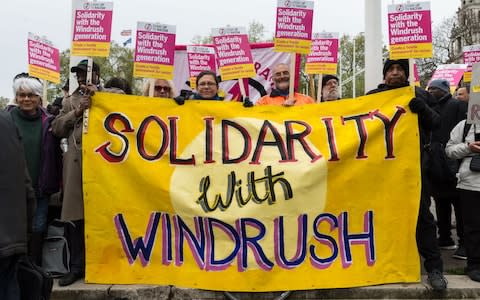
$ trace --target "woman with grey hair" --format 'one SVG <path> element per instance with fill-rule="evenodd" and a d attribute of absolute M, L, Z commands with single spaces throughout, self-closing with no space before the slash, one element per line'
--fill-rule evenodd
<path fill-rule="evenodd" d="M 44 234 L 47 228 L 48 203 L 50 195 L 58 191 L 61 178 L 61 156 L 59 144 L 59 140 L 52 135 L 51 122 L 54 117 L 49 114 L 41 105 L 42 101 L 41 97 L 43 89 L 41 82 L 38 79 L 30 77 L 21 77 L 14 80 L 13 84 L 14 98 L 15 106 L 9 107 L 9 111 L 22 137 L 22 141 L 25 151 L 25 157 L 28 169 L 36 195 L 37 203 L 32 226 L 32 234 L 29 249 L 30 254 L 39 266 L 41 263 L 42 243 Z"/>
<path fill-rule="evenodd" d="M 153 97 L 168 98 L 172 99 L 173 98 L 177 96 L 177 92 L 174 86 L 173 81 L 169 80 L 161 79 L 156 79 L 154 82 L 154 93 Z M 147 80 L 144 86 L 143 93 L 144 96 L 149 96 L 149 92 L 151 83 L 151 80 Z"/>

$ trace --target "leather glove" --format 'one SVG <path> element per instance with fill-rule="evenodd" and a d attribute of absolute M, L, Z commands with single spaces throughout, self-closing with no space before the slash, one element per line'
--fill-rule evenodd
<path fill-rule="evenodd" d="M 243 106 L 247 108 L 249 107 L 253 107 L 255 105 L 250 101 L 249 97 L 245 97 L 245 99 L 243 99 Z"/>
<path fill-rule="evenodd" d="M 412 112 L 416 113 L 420 113 L 426 110 L 426 106 L 425 102 L 421 100 L 416 98 L 412 98 L 410 102 L 409 101 L 409 106 Z"/>
<path fill-rule="evenodd" d="M 179 105 L 184 105 L 185 101 L 185 97 L 181 96 L 178 96 L 173 98 L 175 102 Z"/>

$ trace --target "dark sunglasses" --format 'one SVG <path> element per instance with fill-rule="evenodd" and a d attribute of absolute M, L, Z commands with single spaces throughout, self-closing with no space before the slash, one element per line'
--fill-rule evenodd
<path fill-rule="evenodd" d="M 155 91 L 163 91 L 161 90 L 168 92 L 170 92 L 171 88 L 167 86 L 155 86 Z"/>

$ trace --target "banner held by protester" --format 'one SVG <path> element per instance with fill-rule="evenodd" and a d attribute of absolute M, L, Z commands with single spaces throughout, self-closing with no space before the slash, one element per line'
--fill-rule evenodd
<path fill-rule="evenodd" d="M 272 84 L 271 80 L 272 74 L 271 67 L 281 63 L 290 64 L 291 53 L 273 52 L 273 43 L 255 43 L 250 45 L 252 57 L 254 64 L 255 72 L 255 76 L 248 79 L 249 85 L 245 87 L 252 102 L 270 92 Z M 175 53 L 174 80 L 175 86 L 180 90 L 191 90 L 189 79 L 188 57 L 187 56 L 186 46 L 181 45 L 177 45 Z M 240 99 L 240 88 L 237 80 L 224 80 L 223 78 L 219 85 L 220 93 L 228 100 Z M 296 80 L 295 83 L 298 83 L 299 68 L 300 55 L 292 57 L 297 60 Z"/>
<path fill-rule="evenodd" d="M 266 291 L 348 287 L 397 282 L 416 282 L 420 280 L 419 258 L 414 238 L 420 193 L 419 144 L 416 114 L 409 113 L 408 103 L 413 96 L 413 89 L 408 87 L 357 99 L 295 107 L 265 106 L 246 109 L 239 103 L 190 101 L 181 107 L 170 101 L 152 101 L 144 97 L 96 93 L 91 114 L 91 132 L 83 136 L 84 182 L 88 283 L 129 284 L 162 284 L 214 290 L 249 291 Z M 395 237 L 390 233 L 393 225 L 396 229 Z"/>

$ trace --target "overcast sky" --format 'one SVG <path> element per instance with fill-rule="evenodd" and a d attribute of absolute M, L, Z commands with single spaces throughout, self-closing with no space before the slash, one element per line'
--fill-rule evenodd
<path fill-rule="evenodd" d="M 189 44 L 195 35 L 205 36 L 209 34 L 212 27 L 219 27 L 227 25 L 238 26 L 246 26 L 253 21 L 258 21 L 266 27 L 268 37 L 272 36 L 275 26 L 275 14 L 276 0 L 202 0 L 114 0 L 112 39 L 121 41 L 120 31 L 124 29 L 136 29 L 136 21 L 159 22 L 177 26 L 177 44 Z M 71 0 L 16 0 L 14 1 L 2 1 L 0 12 L 0 30 L 1 34 L 0 45 L 2 56 L 2 68 L 0 74 L 0 96 L 11 98 L 13 93 L 11 89 L 12 77 L 16 74 L 27 70 L 27 51 L 26 44 L 28 32 L 47 37 L 57 47 L 63 50 L 70 47 L 71 25 Z M 331 31 L 352 34 L 364 31 L 364 0 L 315 0 L 314 31 Z M 431 0 L 433 25 L 440 23 L 444 18 L 453 16 L 460 4 L 461 0 Z M 386 20 L 386 6 L 394 2 L 398 4 L 406 1 L 394 0 L 383 0 L 383 16 Z M 383 41 L 387 33 L 385 27 Z"/>

